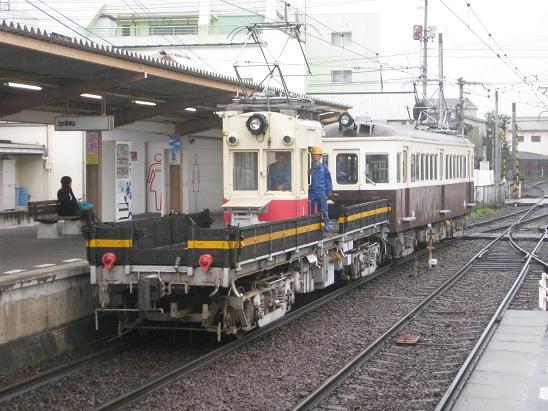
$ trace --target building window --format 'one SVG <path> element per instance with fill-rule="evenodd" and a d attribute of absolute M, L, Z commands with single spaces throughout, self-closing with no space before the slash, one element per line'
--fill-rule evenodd
<path fill-rule="evenodd" d="M 122 29 L 121 32 L 122 36 L 130 36 L 131 34 L 131 27 L 128 25 L 122 25 Z"/>
<path fill-rule="evenodd" d="M 149 35 L 176 35 L 197 34 L 198 29 L 196 25 L 192 24 L 186 25 L 180 25 L 160 24 L 158 25 L 153 25 L 149 26 Z"/>
<path fill-rule="evenodd" d="M 258 190 L 258 152 L 234 152 L 233 157 L 234 161 L 233 174 L 233 184 L 234 190 Z"/>
<path fill-rule="evenodd" d="M 332 32 L 331 35 L 331 43 L 332 45 L 345 47 L 349 46 L 352 42 L 352 33 L 350 32 Z"/>
<path fill-rule="evenodd" d="M 366 175 L 368 182 L 381 183 L 388 183 L 388 154 L 376 154 L 374 155 L 366 155 Z"/>
<path fill-rule="evenodd" d="M 524 142 L 524 136 L 517 135 L 517 142 L 520 143 Z"/>
<path fill-rule="evenodd" d="M 332 70 L 331 74 L 332 76 L 332 82 L 335 83 L 351 83 L 352 81 L 352 71 L 350 70 Z"/>
<path fill-rule="evenodd" d="M 541 136 L 531 136 L 531 142 L 539 142 L 540 144 L 541 140 Z"/>
<path fill-rule="evenodd" d="M 342 153 L 336 155 L 336 180 L 338 184 L 353 184 L 357 183 L 358 179 L 358 157 L 356 154 L 348 153 Z"/>

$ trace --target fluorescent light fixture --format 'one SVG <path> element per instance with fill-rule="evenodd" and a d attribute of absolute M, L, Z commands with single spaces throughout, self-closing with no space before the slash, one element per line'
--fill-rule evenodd
<path fill-rule="evenodd" d="M 42 90 L 42 87 L 38 86 L 21 83 L 13 82 L 9 82 L 6 84 L 10 87 L 26 89 L 31 90 Z"/>
<path fill-rule="evenodd" d="M 87 93 L 83 93 L 79 95 L 81 96 L 81 97 L 93 99 L 100 100 L 102 99 L 102 96 L 94 94 Z"/>
<path fill-rule="evenodd" d="M 158 105 L 154 102 L 139 100 L 133 100 L 133 103 L 141 105 L 154 106 Z"/>
<path fill-rule="evenodd" d="M 185 111 L 194 112 L 198 111 L 197 110 L 197 109 L 192 107 L 189 107 L 185 108 Z"/>

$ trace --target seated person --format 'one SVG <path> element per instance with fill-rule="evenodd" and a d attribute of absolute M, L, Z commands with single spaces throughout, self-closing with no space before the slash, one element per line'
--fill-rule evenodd
<path fill-rule="evenodd" d="M 350 177 L 347 164 L 344 160 L 344 157 L 343 159 L 338 161 L 337 163 L 336 170 L 336 177 L 337 183 L 342 184 L 347 183 L 350 181 Z"/>
<path fill-rule="evenodd" d="M 78 202 L 72 190 L 71 185 L 72 181 L 71 177 L 67 176 L 63 176 L 60 181 L 62 186 L 57 192 L 58 208 L 58 216 L 75 216 L 80 215 Z"/>
<path fill-rule="evenodd" d="M 291 191 L 291 168 L 290 164 L 286 160 L 286 153 L 282 152 L 276 152 L 275 155 L 276 162 L 271 164 L 268 169 L 267 182 L 267 189 L 273 191 Z"/>

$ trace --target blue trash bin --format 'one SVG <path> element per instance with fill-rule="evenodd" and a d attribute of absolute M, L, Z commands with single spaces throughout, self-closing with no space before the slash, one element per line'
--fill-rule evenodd
<path fill-rule="evenodd" d="M 18 199 L 18 205 L 21 206 L 27 206 L 28 204 L 28 188 L 26 187 L 21 186 L 18 188 L 19 194 L 17 197 Z"/>
<path fill-rule="evenodd" d="M 20 206 L 20 188 L 21 187 L 17 186 L 15 188 L 15 200 L 16 206 Z"/>

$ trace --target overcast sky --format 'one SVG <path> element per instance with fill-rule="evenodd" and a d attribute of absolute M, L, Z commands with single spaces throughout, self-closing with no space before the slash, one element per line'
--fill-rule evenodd
<path fill-rule="evenodd" d="M 548 85 L 548 2 L 541 0 L 428 0 L 428 25 L 436 26 L 438 33 L 443 33 L 444 43 L 444 66 L 446 97 L 458 97 L 458 90 L 455 86 L 457 78 L 462 77 L 467 81 L 483 84 L 465 86 L 465 93 L 480 109 L 480 115 L 494 108 L 494 90 L 499 89 L 499 112 L 511 114 L 511 102 L 516 102 L 518 115 L 538 116 L 548 103 L 548 98 L 542 94 Z M 383 77 L 386 81 L 385 90 L 411 90 L 412 79 L 419 74 L 421 43 L 412 39 L 413 24 L 424 24 L 424 0 L 349 0 L 345 2 L 328 0 L 306 0 L 307 13 L 335 13 L 378 12 L 381 24 L 379 55 L 383 64 Z M 11 2 L 12 13 L 0 12 L 0 18 L 13 16 L 30 18 L 35 26 L 53 30 L 61 25 L 53 17 L 77 29 L 76 23 L 86 25 L 102 3 L 82 0 L 0 0 L 0 5 Z M 108 4 L 115 4 L 125 9 L 194 3 L 199 4 L 198 0 L 175 1 L 171 0 L 110 0 Z M 429 78 L 438 79 L 438 35 L 429 45 Z M 239 12 L 238 7 L 251 8 L 258 5 L 259 0 L 226 0 L 226 8 Z M 429 96 L 436 98 L 437 85 L 431 84 L 428 91 Z M 303 8 L 305 0 L 295 0 L 288 2 Z M 402 72 L 393 68 L 410 67 Z M 38 7 L 49 13 L 50 17 L 39 11 Z"/>

